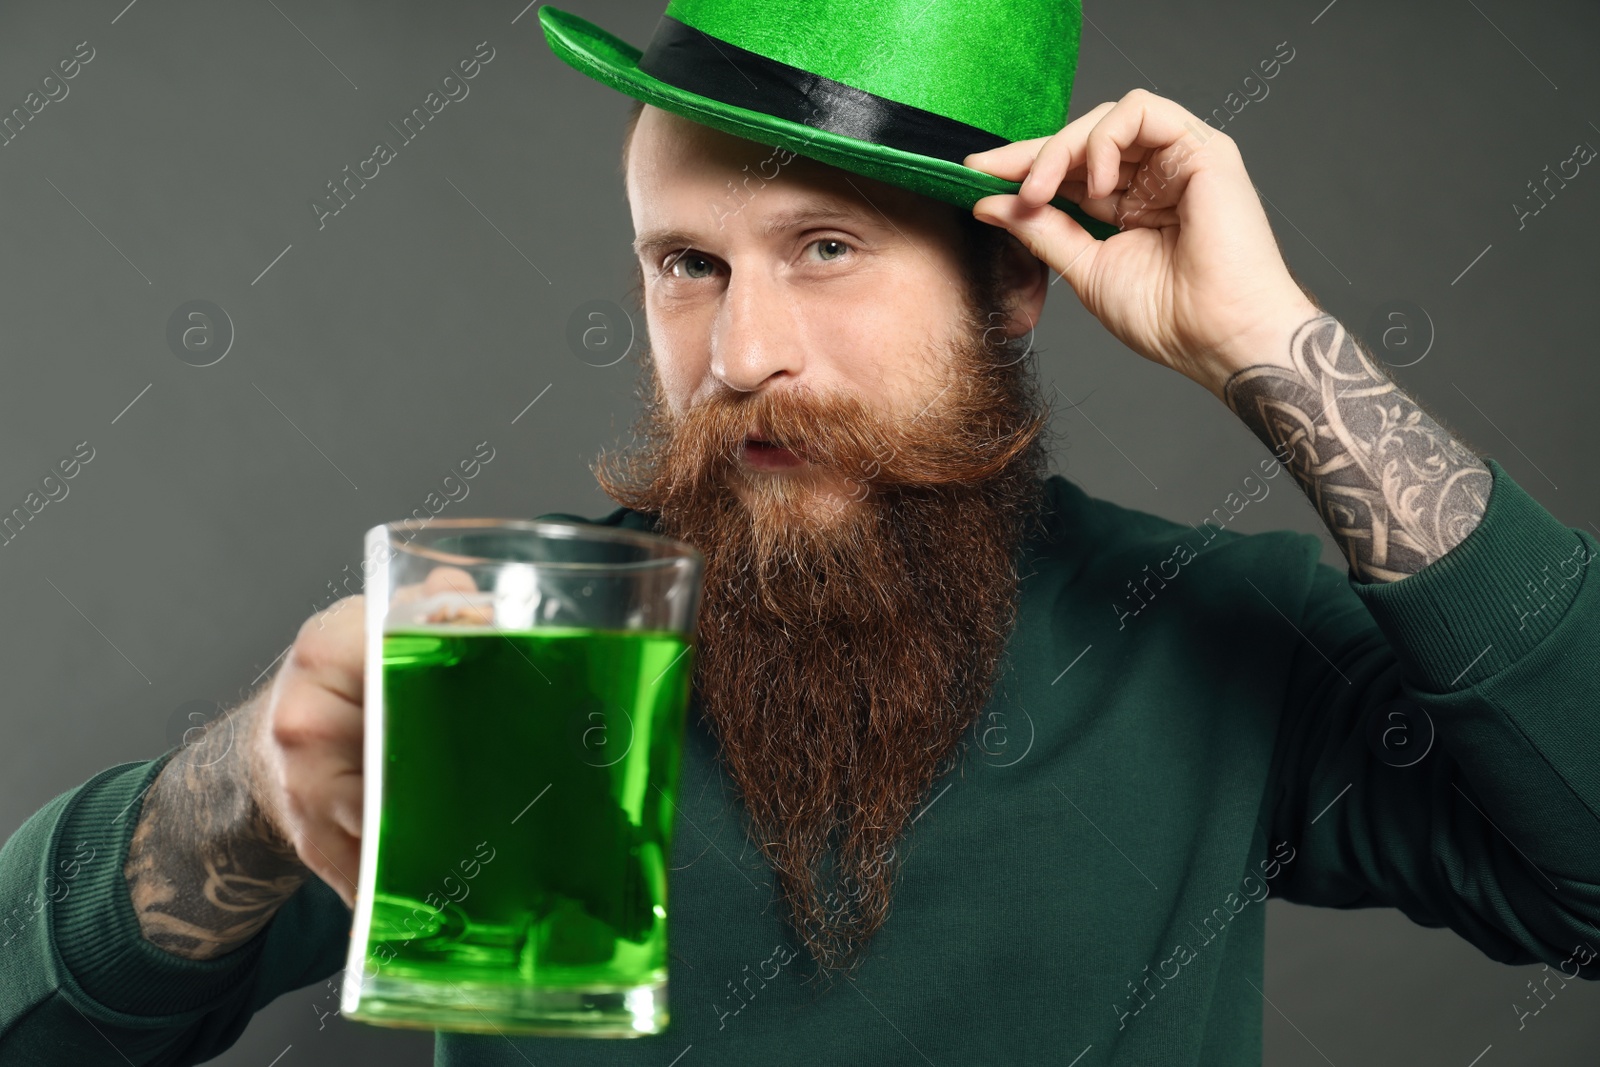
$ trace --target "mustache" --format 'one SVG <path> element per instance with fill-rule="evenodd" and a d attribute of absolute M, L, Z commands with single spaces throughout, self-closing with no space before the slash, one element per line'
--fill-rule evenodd
<path fill-rule="evenodd" d="M 919 411 L 897 415 L 881 415 L 855 395 L 839 391 L 821 393 L 803 386 L 744 394 L 726 390 L 714 393 L 672 419 L 664 459 L 673 476 L 697 486 L 702 479 L 726 477 L 738 465 L 747 434 L 757 425 L 767 442 L 802 456 L 812 465 L 861 483 L 879 486 L 969 484 L 988 478 L 1008 468 L 1034 441 L 1048 422 L 1048 412 L 1008 412 L 1006 398 L 980 377 L 961 373 Z"/>

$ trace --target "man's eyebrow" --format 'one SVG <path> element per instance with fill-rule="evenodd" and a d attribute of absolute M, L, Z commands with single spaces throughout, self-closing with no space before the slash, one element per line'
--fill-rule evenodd
<path fill-rule="evenodd" d="M 866 207 L 851 206 L 805 207 L 775 213 L 764 222 L 761 228 L 763 235 L 770 236 L 776 233 L 832 223 L 846 223 L 876 225 L 883 225 L 881 216 Z M 647 231 L 637 236 L 631 245 L 637 255 L 644 257 L 672 248 L 696 246 L 701 237 L 693 231 L 676 229 L 660 229 Z"/>
<path fill-rule="evenodd" d="M 875 212 L 863 207 L 852 205 L 803 207 L 773 214 L 761 227 L 763 235 L 770 236 L 778 232 L 831 223 L 878 223 L 881 217 Z"/>

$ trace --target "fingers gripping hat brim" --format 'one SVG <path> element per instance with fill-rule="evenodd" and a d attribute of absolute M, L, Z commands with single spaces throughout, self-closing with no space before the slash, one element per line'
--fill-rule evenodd
<path fill-rule="evenodd" d="M 538 13 L 548 43 L 555 55 L 574 69 L 626 95 L 731 135 L 780 148 L 855 173 L 968 209 L 984 196 L 1017 192 L 1020 185 L 945 159 L 903 150 L 721 101 L 662 81 L 638 68 L 641 51 L 580 17 L 546 6 Z M 1065 198 L 1057 197 L 1050 203 L 1070 215 L 1091 234 L 1101 241 L 1121 231 L 1114 225 L 1094 218 Z"/>

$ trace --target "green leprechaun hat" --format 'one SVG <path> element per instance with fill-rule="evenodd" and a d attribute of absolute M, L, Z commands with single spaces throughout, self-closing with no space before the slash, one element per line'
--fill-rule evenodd
<path fill-rule="evenodd" d="M 644 52 L 575 15 L 545 5 L 538 15 L 553 53 L 582 73 L 636 99 L 711 127 L 970 209 L 981 196 L 1016 192 L 1021 186 L 962 165 L 965 155 L 1016 141 L 1054 134 L 1065 125 L 1077 61 L 1081 23 L 1080 0 L 794 0 L 781 4 L 747 0 L 671 0 Z M 1051 201 L 1102 241 L 1120 231 L 1059 196 Z"/>

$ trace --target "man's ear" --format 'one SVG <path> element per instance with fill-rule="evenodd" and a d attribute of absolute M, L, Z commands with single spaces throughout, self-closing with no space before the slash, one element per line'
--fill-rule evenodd
<path fill-rule="evenodd" d="M 999 267 L 1002 299 L 1008 313 L 1003 327 L 1006 338 L 1022 337 L 1037 325 L 1049 290 L 1050 272 L 1048 265 L 1031 253 L 1015 236 L 1007 233 L 1001 247 Z"/>

